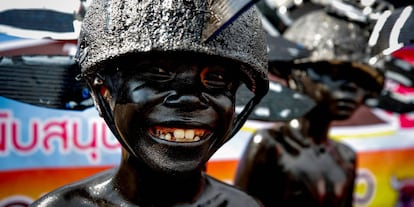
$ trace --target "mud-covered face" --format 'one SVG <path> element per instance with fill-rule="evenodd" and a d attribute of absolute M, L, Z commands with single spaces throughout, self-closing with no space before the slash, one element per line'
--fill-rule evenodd
<path fill-rule="evenodd" d="M 235 65 L 215 58 L 208 57 L 180 56 L 175 55 L 166 57 L 162 56 L 153 56 L 142 59 L 131 57 L 119 60 L 105 76 L 104 87 L 100 90 L 105 100 L 109 103 L 115 126 L 120 135 L 119 139 L 132 155 L 142 160 L 152 168 L 166 172 L 189 171 L 202 168 L 205 163 L 222 144 L 230 133 L 234 119 L 234 95 L 239 85 Z"/>
<path fill-rule="evenodd" d="M 303 88 L 304 92 L 316 101 L 319 109 L 325 111 L 323 116 L 330 116 L 334 120 L 341 120 L 348 119 L 364 101 L 367 91 L 364 87 L 366 83 L 363 81 L 368 79 L 364 75 L 364 74 L 356 69 L 347 69 L 334 66 L 329 66 L 329 68 L 314 68 L 310 67 L 305 70 L 306 75 L 304 79 L 302 79 Z"/>

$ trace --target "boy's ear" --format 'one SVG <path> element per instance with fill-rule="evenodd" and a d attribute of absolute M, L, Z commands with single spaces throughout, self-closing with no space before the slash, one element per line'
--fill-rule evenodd
<path fill-rule="evenodd" d="M 98 77 L 97 77 L 87 80 L 87 83 L 90 89 L 90 93 L 94 104 L 99 113 L 99 117 L 103 117 L 103 110 L 101 104 L 103 104 L 102 101 L 105 100 L 104 95 L 106 92 L 107 94 L 107 90 L 103 83 L 104 83 L 103 79 Z"/>

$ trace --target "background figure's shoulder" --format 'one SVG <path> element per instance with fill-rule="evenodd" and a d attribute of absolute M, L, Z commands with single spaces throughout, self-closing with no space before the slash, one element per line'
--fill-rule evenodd
<path fill-rule="evenodd" d="M 106 171 L 76 182 L 65 185 L 54 190 L 44 195 L 30 205 L 30 207 L 48 207 L 77 206 L 97 206 L 97 202 L 104 200 L 105 190 L 109 190 L 106 188 L 102 188 L 102 185 L 112 178 L 114 171 L 113 169 Z"/>
<path fill-rule="evenodd" d="M 335 146 L 336 151 L 338 152 L 341 158 L 342 159 L 351 162 L 355 164 L 356 163 L 356 159 L 357 155 L 356 151 L 347 144 L 345 143 L 333 140 L 332 139 L 332 144 L 336 145 Z"/>
<path fill-rule="evenodd" d="M 267 144 L 275 144 L 276 142 L 280 142 L 277 140 L 283 139 L 284 136 L 282 132 L 280 127 L 275 127 L 271 128 L 265 128 L 256 130 L 253 134 L 251 140 L 256 142 L 260 141 Z"/>
<path fill-rule="evenodd" d="M 235 207 L 262 207 L 263 205 L 256 199 L 245 192 L 239 189 L 235 186 L 225 183 L 210 176 L 206 175 L 207 186 L 203 196 L 197 204 L 203 206 L 209 206 L 214 207 L 218 206 Z"/>
<path fill-rule="evenodd" d="M 257 130 L 252 136 L 250 142 L 259 143 L 262 145 L 262 151 L 266 145 L 266 149 L 269 149 L 273 151 L 275 146 L 278 146 L 284 148 L 288 147 L 291 148 L 297 146 L 297 145 L 302 146 L 306 146 L 308 142 L 307 143 L 307 138 L 302 135 L 299 131 L 294 131 L 284 124 L 271 128 L 266 128 Z"/>

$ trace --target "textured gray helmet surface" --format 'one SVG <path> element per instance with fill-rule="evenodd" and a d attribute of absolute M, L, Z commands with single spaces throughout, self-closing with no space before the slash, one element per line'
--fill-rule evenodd
<path fill-rule="evenodd" d="M 312 51 L 308 61 L 314 62 L 319 61 L 328 61 L 332 60 L 352 62 L 353 61 L 362 61 L 366 57 L 365 52 L 369 33 L 361 28 L 358 24 L 330 15 L 325 10 L 319 10 L 304 15 L 292 24 L 283 35 L 287 39 L 303 45 L 308 49 Z"/>
<path fill-rule="evenodd" d="M 367 49 L 369 33 L 367 29 L 354 22 L 333 15 L 324 10 L 317 10 L 304 15 L 294 22 L 286 31 L 283 35 L 288 40 L 301 44 L 310 50 L 310 56 L 297 61 L 299 63 L 310 64 L 320 62 L 328 62 L 331 64 L 350 64 L 350 66 L 368 74 L 377 84 L 378 88 L 382 88 L 384 83 L 384 73 L 379 69 L 367 63 L 369 56 Z"/>
<path fill-rule="evenodd" d="M 205 24 L 208 20 L 210 15 L 208 1 L 204 0 L 127 0 L 95 0 L 88 9 L 83 23 L 79 41 L 79 48 L 77 56 L 83 74 L 88 75 L 97 72 L 104 61 L 113 59 L 131 53 L 145 53 L 157 51 L 187 51 L 210 55 L 215 55 L 234 60 L 245 66 L 240 68 L 249 80 L 248 85 L 251 90 L 257 92 L 268 87 L 267 74 L 267 64 L 266 41 L 262 30 L 262 26 L 255 7 L 253 7 L 244 13 L 212 40 L 206 42 L 202 42 L 202 32 Z"/>

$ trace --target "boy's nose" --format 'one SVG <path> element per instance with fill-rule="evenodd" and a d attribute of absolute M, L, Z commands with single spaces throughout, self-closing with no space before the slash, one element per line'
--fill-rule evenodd
<path fill-rule="evenodd" d="M 191 110 L 203 108 L 207 107 L 206 102 L 202 97 L 201 84 L 199 76 L 196 70 L 186 70 L 186 71 L 178 73 L 174 79 L 171 84 L 171 88 L 169 88 L 175 92 L 171 94 L 165 99 L 165 105 L 173 107 L 181 107 L 185 110 Z"/>
<path fill-rule="evenodd" d="M 207 108 L 208 106 L 206 102 L 202 101 L 203 99 L 199 95 L 195 94 L 174 94 L 176 95 L 172 95 L 168 96 L 165 100 L 165 104 L 168 106 L 173 107 L 179 107 L 184 111 L 191 111 L 196 109 L 200 109 Z"/>

